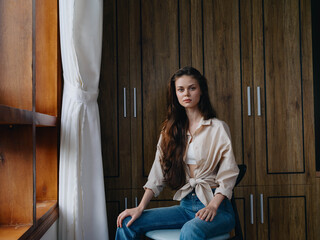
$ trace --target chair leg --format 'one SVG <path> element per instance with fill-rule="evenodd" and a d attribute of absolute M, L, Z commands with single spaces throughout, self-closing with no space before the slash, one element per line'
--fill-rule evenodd
<path fill-rule="evenodd" d="M 235 226 L 235 232 L 236 236 L 233 238 L 231 239 L 235 240 L 240 239 L 238 240 L 243 240 L 243 235 L 240 221 L 238 213 L 237 208 L 234 197 L 232 197 L 231 201 L 234 211 L 235 215 L 235 219 L 236 223 Z"/>

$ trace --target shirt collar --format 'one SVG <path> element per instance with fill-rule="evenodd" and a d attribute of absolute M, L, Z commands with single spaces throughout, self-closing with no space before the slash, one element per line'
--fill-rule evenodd
<path fill-rule="evenodd" d="M 211 125 L 212 121 L 212 119 L 203 120 L 205 119 L 202 117 L 197 128 L 197 129 L 201 127 L 202 126 L 207 126 Z M 190 131 L 189 133 L 189 129 L 187 132 L 187 136 L 191 136 Z"/>
<path fill-rule="evenodd" d="M 211 125 L 212 121 L 212 119 L 210 119 L 204 120 L 202 116 L 201 123 L 199 124 L 204 125 Z"/>

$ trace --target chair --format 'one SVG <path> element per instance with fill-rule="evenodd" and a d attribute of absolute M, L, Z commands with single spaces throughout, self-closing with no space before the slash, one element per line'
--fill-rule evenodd
<path fill-rule="evenodd" d="M 224 234 L 208 239 L 209 240 L 243 240 L 243 235 L 240 221 L 237 209 L 236 203 L 234 197 L 234 193 L 232 196 L 231 202 L 235 215 L 235 236 L 230 238 L 230 234 L 228 233 Z M 145 234 L 148 238 L 155 240 L 178 240 L 180 235 L 180 229 L 163 229 L 161 230 L 156 230 L 150 231 Z M 235 186 L 237 186 L 243 178 L 246 172 L 247 168 L 245 164 L 240 164 L 242 165 L 238 165 L 240 171 L 238 176 L 236 182 Z"/>

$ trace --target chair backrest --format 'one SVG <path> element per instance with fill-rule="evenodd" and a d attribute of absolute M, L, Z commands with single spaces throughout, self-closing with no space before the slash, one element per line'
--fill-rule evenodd
<path fill-rule="evenodd" d="M 245 164 L 241 164 L 239 165 L 238 166 L 239 170 L 239 174 L 237 178 L 235 186 L 236 186 L 240 183 L 244 176 L 246 172 L 247 167 L 246 166 Z"/>
<path fill-rule="evenodd" d="M 234 195 L 233 193 L 231 201 L 235 215 L 235 236 L 232 238 L 230 239 L 235 240 L 243 240 L 243 235 L 240 221 L 239 216 L 237 209 L 236 203 L 235 202 Z M 239 169 L 239 174 L 236 181 L 235 187 L 240 183 L 244 176 L 247 168 L 245 164 L 240 164 L 242 165 L 238 165 Z"/>

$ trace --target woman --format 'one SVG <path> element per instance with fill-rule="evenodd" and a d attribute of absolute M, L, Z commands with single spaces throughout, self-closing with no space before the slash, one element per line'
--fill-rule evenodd
<path fill-rule="evenodd" d="M 125 210 L 117 218 L 117 232 L 116 239 L 137 239 L 147 231 L 158 229 L 181 228 L 180 239 L 205 239 L 231 231 L 235 223 L 233 210 L 230 201 L 239 170 L 235 161 L 231 143 L 229 128 L 225 123 L 217 119 L 210 102 L 206 80 L 199 71 L 191 67 L 184 67 L 176 72 L 172 77 L 168 85 L 168 111 L 159 140 L 155 159 L 147 181 L 144 187 L 145 193 L 138 207 Z M 182 202 L 177 206 L 144 210 L 154 195 L 158 196 L 165 184 L 177 191 L 173 198 Z"/>

